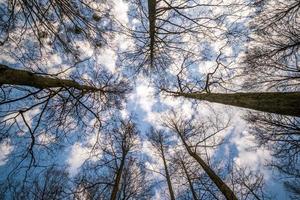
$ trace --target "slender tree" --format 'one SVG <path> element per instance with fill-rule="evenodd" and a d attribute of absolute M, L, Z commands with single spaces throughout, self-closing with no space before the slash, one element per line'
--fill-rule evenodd
<path fill-rule="evenodd" d="M 145 198 L 150 194 L 148 190 L 149 188 L 146 180 L 145 179 L 145 171 L 134 156 L 134 150 L 137 145 L 137 139 L 138 131 L 134 123 L 130 120 L 117 120 L 109 126 L 103 132 L 105 135 L 95 148 L 100 148 L 101 152 L 97 161 L 95 162 L 91 161 L 87 162 L 82 171 L 78 176 L 77 181 L 78 188 L 77 186 L 78 199 L 81 196 L 89 196 L 94 199 L 123 199 L 132 198 L 134 199 Z M 141 185 L 137 185 L 138 182 L 145 182 L 145 188 L 141 188 Z"/>
<path fill-rule="evenodd" d="M 182 143 L 189 155 L 195 159 L 218 188 L 228 200 L 237 199 L 237 198 L 234 192 L 215 172 L 198 154 L 197 151 L 198 146 L 201 145 L 201 142 L 205 142 L 208 139 L 212 137 L 222 130 L 218 130 L 210 135 L 206 135 L 204 139 L 200 141 L 195 145 L 189 144 L 188 139 L 189 135 L 197 135 L 202 134 L 196 131 L 201 131 L 201 127 L 193 127 L 192 124 L 187 121 L 180 119 L 172 118 L 168 118 L 164 123 L 164 125 L 178 135 Z"/>
<path fill-rule="evenodd" d="M 121 132 L 120 131 L 121 140 L 119 141 L 118 142 L 121 148 L 121 157 L 120 162 L 116 170 L 113 186 L 110 199 L 113 200 L 117 199 L 117 195 L 120 189 L 121 180 L 123 171 L 124 169 L 126 158 L 127 157 L 129 152 L 133 146 L 134 144 L 134 136 L 138 134 L 137 133 L 133 124 L 128 124 L 122 123 Z"/>
<path fill-rule="evenodd" d="M 0 186 L 1 196 L 0 194 L 1 199 L 23 199 L 27 200 L 32 199 L 43 199 L 48 200 L 52 199 L 55 200 L 68 198 L 72 195 L 70 194 L 71 188 L 71 180 L 67 173 L 65 169 L 62 169 L 58 167 L 53 166 L 49 166 L 49 168 L 41 171 L 37 171 L 33 173 L 29 179 L 25 182 L 19 181 L 12 182 L 9 184 L 4 184 Z"/>
<path fill-rule="evenodd" d="M 173 63 L 177 62 L 177 57 L 183 53 L 188 53 L 192 56 L 199 57 L 199 53 L 195 51 L 201 41 L 208 39 L 214 40 L 222 36 L 215 34 L 217 31 L 221 31 L 220 25 L 225 20 L 226 16 L 232 15 L 236 12 L 235 9 L 241 5 L 238 2 L 224 3 L 220 1 L 203 2 L 187 0 L 181 1 L 151 0 L 133 0 L 131 4 L 134 10 L 130 13 L 132 17 L 139 21 L 132 29 L 127 31 L 129 36 L 134 39 L 135 45 L 132 49 L 125 53 L 126 57 L 124 59 L 134 63 L 135 71 L 140 72 L 157 72 L 162 73 Z M 204 8 L 208 12 L 201 12 Z M 215 9 L 218 6 L 219 10 Z"/>
<path fill-rule="evenodd" d="M 197 191 L 195 187 L 195 174 L 194 176 L 195 170 L 191 169 L 193 167 L 191 163 L 194 163 L 190 161 L 187 155 L 180 151 L 177 152 L 176 152 L 172 159 L 173 163 L 177 166 L 175 168 L 177 173 L 176 174 L 181 180 L 183 176 L 186 180 L 188 184 L 188 187 L 192 195 L 191 195 L 194 200 L 196 200 L 200 199 L 198 196 Z"/>
<path fill-rule="evenodd" d="M 155 130 L 152 128 L 150 132 L 148 137 L 151 143 L 155 149 L 158 153 L 159 157 L 162 159 L 163 163 L 164 171 L 164 175 L 166 179 L 168 187 L 170 198 L 171 200 L 175 200 L 175 195 L 171 180 L 171 176 L 169 171 L 168 164 L 166 156 L 168 147 L 168 140 L 165 132 L 160 130 Z"/>
<path fill-rule="evenodd" d="M 250 132 L 256 139 L 258 147 L 262 147 L 268 149 L 273 157 L 267 164 L 270 168 L 277 171 L 287 189 L 291 194 L 291 196 L 297 196 L 297 191 L 295 189 L 299 183 L 300 177 L 299 158 L 299 150 L 300 146 L 299 139 L 299 130 L 300 132 L 299 123 L 299 119 L 295 117 L 282 116 L 273 114 L 264 114 L 252 112 L 249 112 L 245 119 L 249 122 L 250 128 Z M 291 186 L 295 184 L 295 187 Z"/>

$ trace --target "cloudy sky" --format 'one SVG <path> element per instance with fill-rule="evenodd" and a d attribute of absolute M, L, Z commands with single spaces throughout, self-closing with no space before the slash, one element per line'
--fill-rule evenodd
<path fill-rule="evenodd" d="M 218 139 L 225 139 L 219 147 L 209 151 L 209 155 L 216 161 L 222 159 L 233 160 L 234 164 L 240 167 L 247 167 L 256 172 L 264 175 L 267 187 L 278 199 L 289 199 L 276 173 L 264 165 L 272 159 L 270 151 L 261 147 L 257 148 L 257 141 L 251 133 L 250 125 L 242 117 L 249 112 L 245 109 L 211 103 L 191 100 L 180 97 L 175 98 L 163 93 L 158 92 L 157 83 L 159 76 L 140 73 L 133 73 L 131 69 L 134 64 L 127 60 L 122 60 L 122 53 L 132 49 L 135 44 L 133 39 L 121 32 L 116 32 L 114 36 L 104 48 L 96 49 L 88 42 L 83 40 L 75 40 L 79 58 L 82 62 L 75 67 L 58 75 L 62 78 L 69 78 L 78 73 L 83 80 L 93 80 L 93 71 L 99 68 L 103 68 L 109 72 L 126 78 L 133 83 L 133 89 L 127 96 L 127 100 L 122 102 L 124 109 L 116 112 L 123 118 L 132 116 L 140 131 L 139 142 L 141 146 L 140 156 L 146 156 L 145 165 L 150 169 L 158 171 L 163 168 L 163 163 L 157 157 L 145 135 L 151 126 L 162 129 L 162 119 L 172 111 L 180 114 L 184 119 L 207 119 L 216 116 L 224 123 L 229 122 L 229 126 L 217 135 Z M 223 86 L 228 86 L 233 90 L 240 89 L 243 79 L 229 79 L 240 71 L 236 68 L 241 65 L 240 61 L 248 44 L 247 38 L 250 16 L 256 11 L 252 8 L 236 5 L 235 14 L 226 18 L 218 29 L 214 29 L 214 37 L 204 38 L 200 41 L 182 37 L 187 43 L 185 48 L 189 49 L 193 48 L 195 52 L 199 52 L 199 61 L 191 65 L 183 76 L 187 81 L 203 77 L 208 73 L 213 72 L 217 65 L 216 61 L 221 53 L 220 61 L 232 70 L 229 74 L 225 68 L 220 70 L 216 76 L 221 76 L 225 74 L 229 81 Z M 68 147 L 62 148 L 57 144 L 58 152 L 53 152 L 56 163 L 66 165 L 71 177 L 75 177 L 79 172 L 81 167 L 88 158 L 96 162 L 102 155 L 101 150 L 91 152 L 94 143 L 102 139 L 97 133 L 91 132 L 83 137 L 76 131 L 65 143 Z M 45 45 L 44 53 L 41 59 L 20 64 L 21 62 L 16 59 L 17 55 L 12 54 L 10 50 L 16 47 L 17 43 L 11 42 L 0 55 L 0 62 L 18 68 L 29 65 L 35 71 L 39 65 L 45 73 L 54 74 L 70 68 L 73 59 L 57 51 L 53 51 L 52 47 Z M 132 14 L 136 8 L 129 2 L 121 0 L 112 0 L 110 14 L 122 27 L 139 30 L 141 23 L 141 19 L 137 18 Z M 23 149 L 15 144 L 21 144 L 11 139 L 2 139 L 0 145 L 0 176 L 3 181 L 19 161 L 12 160 L 10 156 Z M 167 79 L 172 80 L 180 70 L 180 65 L 185 57 L 174 55 L 172 64 L 164 72 Z M 40 156 L 47 153 L 41 149 L 56 143 L 57 138 L 53 135 L 42 132 L 37 139 L 39 144 Z M 153 199 L 166 199 L 166 183 L 161 183 L 155 188 L 155 195 Z M 25 118 L 33 125 L 32 118 L 42 111 L 39 107 L 25 113 Z M 213 9 L 214 14 L 224 12 L 232 12 L 225 7 Z M 30 41 L 25 41 L 21 50 L 30 51 Z M 108 121 L 112 111 L 103 112 L 102 120 Z M 152 177 L 157 180 L 163 180 L 163 176 L 153 172 Z M 225 90 L 213 85 L 212 90 L 216 92 Z M 172 151 L 179 147 L 176 145 L 171 147 L 168 153 L 172 156 Z M 225 41 L 222 35 L 224 31 L 230 32 Z M 26 133 L 18 132 L 17 137 L 23 138 Z M 96 124 L 95 119 L 90 119 L 90 125 Z M 231 0 L 223 2 L 230 4 Z M 20 126 L 25 126 L 20 120 Z M 7 107 L 2 107 L 4 112 Z M 42 159 L 44 164 L 48 162 Z"/>

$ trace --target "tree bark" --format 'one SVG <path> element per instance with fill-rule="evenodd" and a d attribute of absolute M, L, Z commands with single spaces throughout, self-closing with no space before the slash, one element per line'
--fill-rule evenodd
<path fill-rule="evenodd" d="M 91 92 L 102 91 L 101 89 L 94 87 L 86 85 L 82 85 L 76 82 L 76 81 L 65 79 L 60 79 L 42 75 L 38 75 L 28 71 L 24 70 L 14 69 L 9 67 L 5 65 L 0 64 L 0 85 L 4 84 L 15 85 L 20 85 L 38 88 L 41 89 L 45 89 L 62 87 L 73 88 L 80 90 L 84 92 Z"/>
<path fill-rule="evenodd" d="M 167 182 L 170 195 L 170 199 L 173 200 L 175 200 L 175 197 L 174 192 L 172 186 L 170 175 L 168 169 L 165 157 L 163 148 L 161 145 L 161 152 L 164 166 L 165 174 Z"/>
<path fill-rule="evenodd" d="M 166 91 L 174 96 L 180 96 L 193 99 L 203 100 L 216 103 L 251 109 L 255 110 L 260 111 L 285 115 L 300 117 L 300 92 L 265 92 L 259 93 L 261 92 L 253 93 L 231 93 L 227 94 L 223 93 L 190 93 L 174 92 Z"/>
<path fill-rule="evenodd" d="M 116 177 L 114 183 L 114 185 L 112 191 L 110 200 L 116 200 L 117 198 L 117 196 L 119 189 L 121 179 L 123 170 L 125 164 L 125 160 L 126 154 L 124 154 L 122 155 L 122 159 L 120 165 L 120 166 L 117 170 Z"/>
<path fill-rule="evenodd" d="M 188 181 L 192 194 L 194 200 L 198 200 L 196 192 L 194 189 L 193 184 L 191 180 L 190 176 L 185 165 L 184 161 L 182 160 L 181 159 L 181 164 L 183 169 Z"/>
<path fill-rule="evenodd" d="M 191 149 L 185 141 L 178 129 L 177 132 L 183 143 L 190 156 L 192 156 L 200 165 L 206 173 L 215 184 L 218 188 L 223 194 L 227 200 L 238 200 L 234 193 L 225 182 L 223 182 L 221 178 L 206 164 L 204 160 L 194 152 Z"/>

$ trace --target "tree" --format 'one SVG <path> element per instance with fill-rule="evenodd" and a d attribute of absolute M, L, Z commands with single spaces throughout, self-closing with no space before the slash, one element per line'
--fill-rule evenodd
<path fill-rule="evenodd" d="M 75 2 L 51 0 L 42 2 L 38 1 L 33 2 L 29 1 L 23 1 L 19 0 L 13 1 L 7 0 L 2 3 L 0 8 L 1 12 L 1 16 L 6 16 L 0 19 L 0 26 L 1 32 L 0 45 L 11 46 L 7 43 L 18 42 L 22 48 L 26 46 L 27 37 L 31 37 L 32 40 L 37 48 L 42 48 L 48 45 L 52 47 L 53 50 L 59 46 L 67 52 L 70 52 L 76 55 L 76 40 L 81 39 L 85 39 L 96 46 L 102 46 L 105 42 L 105 33 L 110 28 L 98 25 L 102 22 L 111 20 L 108 16 L 109 9 L 109 5 L 101 1 L 92 2 L 80 1 Z"/>
<path fill-rule="evenodd" d="M 90 129 L 86 123 L 94 119 L 94 127 L 98 132 L 103 120 L 100 113 L 102 112 L 120 108 L 121 102 L 124 98 L 124 96 L 130 89 L 126 80 L 110 74 L 105 71 L 99 71 L 99 74 L 95 74 L 95 83 L 87 82 L 80 83 L 73 80 L 59 78 L 46 74 L 42 74 L 11 68 L 5 65 L 1 65 L 1 73 L 0 77 L 1 87 L 1 114 L 0 127 L 2 132 L 0 140 L 9 139 L 13 142 L 23 144 L 18 147 L 23 147 L 25 151 L 21 151 L 21 158 L 30 157 L 29 167 L 33 165 L 37 164 L 34 151 L 37 145 L 43 145 L 38 138 L 45 134 L 54 140 L 58 144 L 58 138 L 62 138 L 77 127 Z M 20 141 L 14 136 L 20 133 L 24 135 L 25 139 Z"/>
<path fill-rule="evenodd" d="M 160 130 L 156 130 L 152 128 L 148 136 L 150 142 L 157 152 L 159 157 L 162 159 L 163 163 L 164 171 L 164 175 L 166 179 L 168 187 L 170 198 L 171 200 L 175 200 L 175 196 L 171 180 L 171 176 L 168 167 L 168 165 L 166 156 L 168 148 L 168 137 L 165 132 Z"/>
<path fill-rule="evenodd" d="M 76 179 L 77 185 L 77 191 L 75 191 L 79 200 L 83 196 L 93 199 L 147 199 L 151 193 L 150 192 L 151 185 L 146 178 L 146 173 L 144 168 L 134 156 L 134 152 L 137 147 L 137 137 L 139 133 L 131 119 L 127 120 L 117 120 L 108 126 L 104 133 L 105 135 L 101 142 L 94 148 L 100 148 L 101 152 L 98 157 L 96 162 L 88 161 L 84 166 L 81 172 Z"/>
<path fill-rule="evenodd" d="M 127 165 L 125 167 L 122 179 L 122 181 L 120 189 L 120 194 L 118 199 L 136 199 L 136 200 L 140 199 L 145 200 L 150 198 L 153 194 L 151 191 L 153 187 L 153 184 L 148 179 L 149 174 L 147 174 L 145 167 L 139 160 L 134 158 L 130 158 Z"/>
<path fill-rule="evenodd" d="M 183 176 L 186 180 L 188 184 L 188 187 L 191 193 L 191 197 L 195 200 L 201 199 L 198 196 L 196 189 L 194 185 L 196 181 L 195 180 L 195 171 L 199 169 L 190 169 L 194 167 L 192 162 L 187 155 L 180 151 L 179 151 L 174 154 L 177 156 L 173 156 L 172 160 L 172 162 L 174 166 L 175 164 L 176 174 L 181 180 Z"/>
<path fill-rule="evenodd" d="M 300 92 L 263 92 L 231 93 L 211 93 L 191 92 L 187 93 L 167 90 L 163 88 L 162 90 L 175 97 L 183 97 L 197 100 L 201 100 L 228 105 L 261 111 L 266 112 L 281 114 L 281 115 L 300 116 L 300 110 L 297 105 L 300 100 Z"/>
<path fill-rule="evenodd" d="M 266 192 L 266 186 L 263 173 L 262 173 L 258 170 L 251 170 L 250 168 L 236 165 L 234 165 L 231 170 L 230 172 L 232 187 L 234 187 L 236 192 L 240 199 L 254 199 L 258 200 L 269 199 L 273 199 L 271 195 L 273 193 L 269 192 Z"/>
<path fill-rule="evenodd" d="M 203 2 L 187 0 L 183 1 L 149 0 L 133 0 L 131 6 L 133 8 L 129 15 L 140 23 L 125 31 L 129 38 L 133 38 L 135 44 L 133 48 L 126 52 L 124 60 L 129 60 L 130 64 L 134 64 L 134 70 L 138 72 L 142 71 L 150 74 L 157 72 L 161 75 L 172 64 L 177 64 L 177 58 L 181 55 L 187 53 L 196 58 L 200 56 L 197 51 L 200 43 L 206 40 L 216 40 L 222 37 L 215 32 L 222 32 L 222 24 L 227 16 L 232 15 L 242 6 L 239 2 L 225 3 L 221 1 L 217 1 Z M 205 8 L 206 12 L 202 12 Z"/>
<path fill-rule="evenodd" d="M 135 128 L 133 124 L 121 122 L 122 123 L 120 129 L 114 131 L 120 131 L 119 134 L 120 139 L 119 137 L 114 138 L 113 142 L 117 142 L 117 146 L 118 144 L 120 149 L 119 152 L 121 149 L 121 158 L 120 163 L 116 170 L 115 178 L 112 191 L 111 194 L 111 198 L 109 199 L 113 200 L 117 199 L 117 195 L 120 189 L 120 187 L 121 179 L 125 164 L 126 158 L 129 152 L 133 147 L 134 143 L 134 140 L 137 134 L 137 130 Z"/>
<path fill-rule="evenodd" d="M 0 84 L 17 85 L 33 87 L 39 89 L 63 88 L 73 88 L 82 92 L 83 94 L 88 93 L 94 93 L 98 92 L 103 94 L 107 93 L 116 94 L 123 94 L 126 90 L 125 85 L 121 85 L 126 82 L 121 82 L 117 85 L 104 85 L 100 87 L 80 84 L 73 80 L 62 79 L 56 78 L 49 76 L 41 75 L 31 72 L 23 70 L 15 69 L 9 67 L 5 65 L 0 65 L 1 74 L 0 77 Z"/>
<path fill-rule="evenodd" d="M 265 0 L 253 6 L 258 11 L 251 22 L 251 26 L 253 33 L 251 36 L 252 41 L 249 43 L 245 59 L 246 66 L 244 72 L 247 78 L 245 86 L 251 88 L 263 88 L 287 91 L 299 91 L 300 70 L 299 63 L 299 53 L 300 41 L 299 37 L 300 33 L 300 27 L 298 21 L 298 15 L 300 8 L 300 3 L 296 0 L 292 0 L 287 2 L 276 0 Z"/>
<path fill-rule="evenodd" d="M 190 68 L 188 65 L 183 63 L 181 69 L 177 75 L 176 79 L 174 78 L 172 87 L 168 84 L 158 86 L 161 90 L 175 97 L 179 96 L 189 98 L 219 103 L 261 111 L 293 116 L 299 116 L 299 110 L 297 104 L 300 101 L 299 96 L 299 68 L 298 64 L 299 50 L 299 26 L 297 22 L 297 12 L 300 7 L 298 1 L 290 1 L 289 3 L 273 0 L 269 0 L 253 5 L 257 10 L 257 14 L 251 22 L 256 33 L 252 35 L 253 41 L 249 45 L 245 56 L 239 65 L 246 64 L 246 67 L 235 67 L 244 71 L 242 78 L 243 83 L 243 93 L 236 92 L 239 88 L 224 88 L 224 84 L 235 78 L 240 78 L 241 74 L 237 74 L 229 67 L 230 63 L 222 61 L 223 52 L 228 43 L 221 47 L 218 55 L 215 60 L 216 64 L 214 70 L 206 75 L 195 80 L 186 75 L 186 68 Z M 212 92 L 210 87 L 213 87 L 218 91 L 225 89 L 226 93 Z M 225 71 L 217 75 L 221 68 Z M 248 91 L 253 88 L 255 91 Z M 274 8 L 274 4 L 279 5 Z M 234 75 L 227 77 L 229 74 Z M 272 92 L 267 92 L 271 89 Z"/>
<path fill-rule="evenodd" d="M 39 172 L 35 172 L 26 182 L 15 182 L 10 184 L 6 184 L 2 185 L 1 198 L 4 199 L 11 199 L 9 198 L 18 199 L 23 199 L 27 200 L 32 199 L 36 199 L 55 200 L 67 198 L 70 196 L 71 185 L 70 178 L 65 170 L 54 166 L 51 166 L 47 169 Z"/>
<path fill-rule="evenodd" d="M 269 150 L 273 158 L 266 164 L 273 169 L 277 170 L 288 191 L 290 191 L 292 196 L 297 196 L 297 189 L 300 178 L 299 158 L 299 150 L 300 146 L 299 141 L 299 118 L 293 117 L 284 116 L 272 114 L 264 114 L 251 112 L 246 116 L 246 120 L 249 122 L 251 129 L 251 134 L 255 137 L 259 147 L 263 147 Z"/>
<path fill-rule="evenodd" d="M 173 132 L 177 134 L 186 150 L 190 156 L 194 158 L 214 183 L 223 194 L 224 195 L 226 199 L 237 199 L 236 195 L 234 193 L 230 188 L 214 171 L 202 158 L 198 155 L 197 150 L 202 144 L 204 142 L 218 133 L 224 129 L 222 129 L 216 130 L 216 131 L 207 135 L 201 124 L 196 127 L 190 122 L 186 120 L 181 120 L 183 119 L 172 117 L 174 118 L 169 118 L 165 119 L 164 125 L 168 128 Z M 196 142 L 198 143 L 195 144 L 191 144 L 188 139 L 188 138 L 194 136 L 202 137 L 202 140 Z"/>

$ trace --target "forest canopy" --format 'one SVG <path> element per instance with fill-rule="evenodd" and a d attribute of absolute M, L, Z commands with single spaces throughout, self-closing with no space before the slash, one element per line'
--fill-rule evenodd
<path fill-rule="evenodd" d="M 105 200 L 192 199 L 196 200 L 225 199 L 229 200 L 300 199 L 300 193 L 300 27 L 300 0 L 94 0 L 2 0 L 0 4 L 0 199 L 49 199 Z"/>

